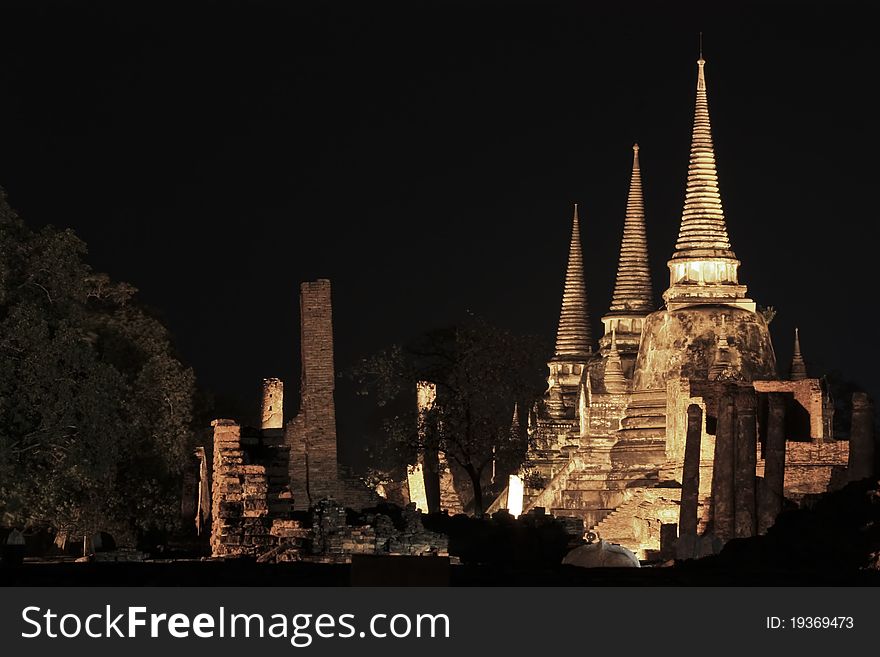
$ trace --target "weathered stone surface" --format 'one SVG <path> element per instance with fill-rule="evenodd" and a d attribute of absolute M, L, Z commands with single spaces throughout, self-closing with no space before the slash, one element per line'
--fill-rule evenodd
<path fill-rule="evenodd" d="M 648 390 L 665 389 L 668 381 L 679 377 L 705 381 L 714 358 L 723 315 L 731 369 L 743 381 L 777 379 L 775 356 L 767 324 L 760 314 L 740 308 L 722 305 L 700 305 L 671 311 L 667 310 L 658 311 L 647 316 L 643 340 L 636 363 L 634 390 Z"/>

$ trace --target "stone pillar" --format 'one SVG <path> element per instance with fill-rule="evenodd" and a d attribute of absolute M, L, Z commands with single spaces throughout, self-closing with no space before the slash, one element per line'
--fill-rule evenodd
<path fill-rule="evenodd" d="M 687 410 L 687 433 L 684 457 L 679 522 L 679 533 L 676 551 L 678 559 L 694 558 L 697 538 L 700 452 L 701 454 L 702 410 L 698 404 L 691 404 Z"/>
<path fill-rule="evenodd" d="M 740 538 L 755 536 L 756 528 L 756 497 L 755 493 L 756 483 L 757 447 L 756 412 L 756 396 L 753 388 L 740 388 L 736 394 L 736 422 L 734 499 L 735 515 L 735 537 Z"/>
<path fill-rule="evenodd" d="M 874 476 L 874 449 L 873 405 L 865 393 L 855 392 L 852 398 L 852 420 L 849 445 L 848 478 L 851 482 Z"/>
<path fill-rule="evenodd" d="M 660 557 L 663 561 L 674 559 L 676 555 L 676 546 L 678 535 L 678 525 L 675 523 L 662 523 L 660 527 Z"/>
<path fill-rule="evenodd" d="M 283 429 L 283 382 L 277 378 L 263 378 L 262 391 L 261 424 L 261 429 Z"/>
<path fill-rule="evenodd" d="M 736 424 L 733 393 L 729 386 L 725 386 L 725 392 L 719 399 L 713 474 L 713 533 L 722 545 L 734 537 L 734 498 L 735 482 L 734 475 L 735 467 L 734 463 Z"/>
<path fill-rule="evenodd" d="M 302 283 L 300 298 L 301 328 L 301 368 L 302 373 L 300 414 L 288 425 L 286 440 L 290 446 L 290 475 L 295 510 L 304 510 L 323 498 L 340 496 L 337 455 L 334 392 L 335 382 L 333 348 L 331 291 L 329 279 Z"/>
<path fill-rule="evenodd" d="M 761 489 L 758 510 L 758 532 L 763 535 L 775 522 L 777 517 L 781 511 L 784 497 L 784 482 L 786 441 L 785 430 L 785 398 L 781 393 L 771 392 L 768 396 L 767 430 L 765 446 L 765 467 L 763 483 Z"/>

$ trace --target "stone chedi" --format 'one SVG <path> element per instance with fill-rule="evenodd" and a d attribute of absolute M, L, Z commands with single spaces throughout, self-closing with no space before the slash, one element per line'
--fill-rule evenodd
<path fill-rule="evenodd" d="M 580 229 L 577 205 L 575 205 L 564 290 L 556 339 L 555 353 L 549 364 L 550 375 L 548 379 L 550 394 L 547 404 L 550 415 L 555 418 L 573 417 L 579 383 L 585 366 L 592 356 L 592 340 L 584 279 L 584 269 L 580 238 Z"/>
<path fill-rule="evenodd" d="M 654 310 L 652 287 L 648 257 L 644 202 L 639 157 L 639 147 L 636 143 L 633 147 L 633 164 L 617 273 L 612 299 L 608 312 L 602 318 L 604 334 L 599 343 L 604 354 L 611 349 L 612 336 L 616 337 L 616 344 L 622 357 L 621 364 L 626 374 L 631 378 L 635 357 L 639 347 L 644 319 Z"/>
<path fill-rule="evenodd" d="M 794 349 L 790 371 L 790 380 L 803 380 L 807 378 L 807 374 L 806 365 L 801 352 L 799 336 L 799 331 L 796 327 L 795 332 L 795 336 Z"/>
<path fill-rule="evenodd" d="M 808 379 L 797 343 L 790 381 L 779 380 L 768 324 L 739 280 L 739 262 L 731 245 L 721 199 L 708 105 L 705 60 L 697 61 L 696 99 L 685 198 L 677 242 L 668 264 L 670 279 L 661 310 L 653 305 L 639 146 L 633 146 L 633 161 L 617 274 L 610 307 L 602 319 L 604 334 L 593 351 L 577 207 L 574 216 L 555 352 L 549 364 L 548 390 L 531 412 L 528 423 L 532 444 L 519 477 L 524 485 L 522 512 L 541 507 L 558 516 L 576 516 L 601 539 L 621 544 L 643 558 L 660 557 L 662 539 L 679 543 L 669 554 L 690 557 L 716 550 L 729 538 L 765 531 L 779 512 L 782 496 L 797 500 L 805 494 L 822 492 L 844 480 L 850 443 L 833 439 L 831 418 L 834 408 L 819 379 Z M 502 508 L 508 495 L 503 492 L 488 511 Z M 713 482 L 716 467 L 721 467 L 725 476 Z"/>

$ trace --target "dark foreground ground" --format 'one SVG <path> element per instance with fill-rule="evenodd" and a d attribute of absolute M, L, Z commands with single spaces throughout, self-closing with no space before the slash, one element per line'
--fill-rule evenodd
<path fill-rule="evenodd" d="M 566 566 L 551 570 L 502 570 L 479 566 L 460 566 L 396 569 L 396 576 L 389 577 L 384 568 L 343 565 L 299 563 L 287 564 L 258 564 L 251 562 L 185 562 L 110 563 L 27 563 L 18 567 L 0 568 L 0 586 L 341 586 L 364 585 L 501 586 L 880 586 L 880 571 L 868 570 L 843 572 L 762 570 L 729 570 L 685 563 L 674 567 L 586 569 Z"/>

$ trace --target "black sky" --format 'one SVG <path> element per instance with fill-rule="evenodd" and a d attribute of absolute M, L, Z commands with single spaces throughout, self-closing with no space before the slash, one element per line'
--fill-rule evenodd
<path fill-rule="evenodd" d="M 771 330 L 783 374 L 788 370 L 793 327 L 799 324 L 811 374 L 837 369 L 877 395 L 876 291 L 878 282 L 876 65 L 878 47 L 868 3 L 657 3 L 433 2 L 340 4 L 278 1 L 164 7 L 153 3 L 0 3 L 0 184 L 28 223 L 72 227 L 89 244 L 93 266 L 140 288 L 142 300 L 161 311 L 183 358 L 194 367 L 203 385 L 255 412 L 261 376 L 280 376 L 288 382 L 288 411 L 295 410 L 298 384 L 298 283 L 324 276 L 333 280 L 338 370 L 383 346 L 475 311 L 514 330 L 552 337 L 559 309 L 572 202 L 580 202 L 594 333 L 610 300 L 634 140 L 640 143 L 656 299 L 668 282 L 665 264 L 674 246 L 683 200 L 695 86 L 698 31 L 702 31 L 718 168 L 729 230 L 751 298 L 779 309 Z M 340 398 L 342 433 L 357 432 Z"/>

